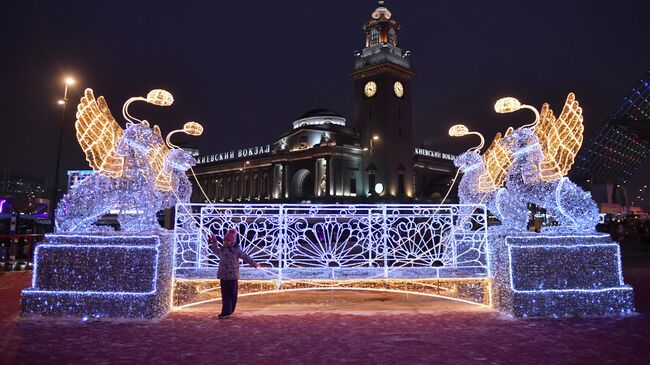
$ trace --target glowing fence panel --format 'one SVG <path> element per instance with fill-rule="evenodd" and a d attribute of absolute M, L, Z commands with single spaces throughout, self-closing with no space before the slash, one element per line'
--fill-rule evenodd
<path fill-rule="evenodd" d="M 373 241 L 369 239 L 373 231 L 370 216 L 371 210 L 364 206 L 346 205 L 339 206 L 317 205 L 288 205 L 284 207 L 286 229 L 285 264 L 287 268 L 318 267 L 329 267 L 348 268 L 367 267 L 373 263 L 376 257 Z"/>
<path fill-rule="evenodd" d="M 211 233 L 216 235 L 220 242 L 229 228 L 236 227 L 239 234 L 238 241 L 243 251 L 247 253 L 257 262 L 267 267 L 280 268 L 280 259 L 282 247 L 281 219 L 283 216 L 280 212 L 280 206 L 224 205 L 208 205 L 200 209 L 200 219 L 202 230 L 199 241 L 196 245 L 199 249 L 199 267 L 218 267 L 218 257 L 212 253 L 212 248 L 207 245 L 207 235 Z"/>
<path fill-rule="evenodd" d="M 266 278 L 270 275 L 280 280 L 290 278 L 333 278 L 354 277 L 358 278 L 483 276 L 488 274 L 486 246 L 487 236 L 487 221 L 483 206 L 455 205 L 331 205 L 289 204 L 284 205 L 242 204 L 188 204 L 177 206 L 175 234 L 175 271 L 182 276 L 193 270 L 192 277 L 212 277 L 219 261 L 207 243 L 207 236 L 214 233 L 220 241 L 227 229 L 232 227 L 237 228 L 242 249 L 264 266 L 265 270 L 243 274 L 248 278 Z"/>

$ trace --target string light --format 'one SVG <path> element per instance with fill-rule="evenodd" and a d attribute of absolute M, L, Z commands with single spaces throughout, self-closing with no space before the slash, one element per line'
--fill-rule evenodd
<path fill-rule="evenodd" d="M 112 115 L 102 95 L 96 101 L 91 88 L 85 89 L 85 95 L 81 99 L 77 109 L 75 126 L 77 139 L 82 149 L 91 168 L 96 171 L 104 175 L 115 178 L 121 178 L 123 171 L 124 158 L 116 152 L 118 142 L 123 135 L 123 131 Z"/>
<path fill-rule="evenodd" d="M 78 107 L 77 135 L 92 167 L 100 173 L 91 176 L 72 188 L 63 198 L 57 208 L 55 223 L 58 230 L 64 232 L 87 232 L 107 230 L 111 227 L 98 227 L 93 224 L 98 218 L 112 210 L 117 210 L 121 229 L 127 231 L 148 231 L 160 227 L 156 215 L 158 211 L 174 206 L 179 198 L 181 202 L 189 202 L 191 194 L 191 184 L 185 172 L 197 163 L 188 152 L 178 149 L 172 150 L 166 145 L 158 125 L 150 129 L 149 122 L 133 123 L 127 107 L 131 102 L 140 100 L 159 106 L 170 106 L 173 102 L 173 97 L 169 92 L 159 89 L 151 90 L 146 97 L 130 97 L 123 107 L 123 114 L 130 122 L 124 132 L 116 122 L 102 97 L 95 101 L 92 90 L 88 88 Z M 198 122 L 188 122 L 180 132 L 196 136 L 202 134 L 203 128 Z"/>
<path fill-rule="evenodd" d="M 510 131 L 502 142 L 512 153 L 514 159 L 506 177 L 506 188 L 499 195 L 500 200 L 497 204 L 503 226 L 508 229 L 526 229 L 528 224 L 528 204 L 531 203 L 544 208 L 565 228 L 571 227 L 580 231 L 593 231 L 598 220 L 598 208 L 590 194 L 565 177 L 582 142 L 582 111 L 571 92 L 568 97 L 560 117 L 556 120 L 547 104 L 539 114 L 533 107 L 515 102 L 509 98 L 500 99 L 495 106 L 495 110 L 502 112 L 510 112 L 525 108 L 533 110 L 536 116 L 535 123 Z"/>
<path fill-rule="evenodd" d="M 278 288 L 276 280 L 254 280 L 244 279 L 239 281 L 239 297 L 245 296 L 283 293 L 301 291 L 332 290 L 376 291 L 428 296 L 447 299 L 480 306 L 490 306 L 489 279 L 483 278 L 435 278 L 431 279 L 415 279 L 409 280 L 395 279 L 357 280 L 315 280 L 303 281 L 287 280 L 282 282 L 282 286 Z M 219 285 L 218 279 L 175 279 L 173 305 L 176 310 L 220 300 Z"/>
<path fill-rule="evenodd" d="M 410 281 L 456 279 L 483 280 L 479 286 L 484 294 L 489 275 L 486 247 L 487 220 L 483 209 L 461 220 L 457 218 L 461 210 L 469 207 L 454 205 L 303 205 L 221 204 L 217 205 L 187 204 L 176 207 L 176 252 L 174 275 L 179 280 L 213 277 L 219 263 L 207 244 L 205 235 L 213 233 L 220 237 L 228 228 L 237 227 L 242 249 L 269 270 L 242 271 L 242 279 L 263 279 L 275 282 L 277 287 L 284 289 L 300 285 L 313 288 L 324 285 L 333 289 L 354 286 L 369 285 L 380 288 L 384 280 L 396 280 L 404 290 L 421 291 L 434 289 L 418 288 Z M 490 296 L 482 294 L 479 302 Z"/>
<path fill-rule="evenodd" d="M 574 94 L 570 93 L 567 98 L 561 114 L 556 120 L 553 113 L 548 104 L 543 104 L 540 114 L 540 121 L 535 127 L 535 132 L 540 142 L 544 156 L 543 160 L 539 164 L 539 173 L 542 180 L 549 181 L 560 178 L 567 175 L 583 142 L 583 133 L 584 129 L 583 122 L 582 109 L 576 100 Z"/>
<path fill-rule="evenodd" d="M 156 234 L 142 235 L 129 235 L 110 233 L 99 235 L 48 235 L 45 242 L 37 247 L 34 256 L 34 270 L 31 288 L 22 291 L 21 304 L 23 316 L 35 315 L 53 317 L 97 318 L 108 317 L 147 318 L 159 317 L 169 311 L 171 298 L 173 234 L 160 230 Z M 125 264 L 127 257 L 129 262 Z"/>
<path fill-rule="evenodd" d="M 488 148 L 483 155 L 483 159 L 485 166 L 485 171 L 479 177 L 479 191 L 486 193 L 494 191 L 502 187 L 506 179 L 508 170 L 514 160 L 512 154 L 508 148 L 501 143 L 502 138 L 501 133 L 497 133 L 492 143 Z"/>
<path fill-rule="evenodd" d="M 493 302 L 497 308 L 518 317 L 556 317 L 570 315 L 590 315 L 627 314 L 634 310 L 632 288 L 624 283 L 623 279 L 619 245 L 611 240 L 608 235 L 576 233 L 559 235 L 527 232 L 513 233 L 498 233 L 493 230 L 490 236 L 490 252 L 495 297 Z"/>

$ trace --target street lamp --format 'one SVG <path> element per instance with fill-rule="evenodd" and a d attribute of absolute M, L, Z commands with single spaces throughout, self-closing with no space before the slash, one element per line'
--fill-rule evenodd
<path fill-rule="evenodd" d="M 68 87 L 74 84 L 75 80 L 69 76 L 64 79 L 64 92 L 63 99 L 57 102 L 62 108 L 61 116 L 61 120 L 59 128 L 57 151 L 56 163 L 54 175 L 54 185 L 51 194 L 51 213 L 50 217 L 54 218 L 54 213 L 56 208 L 57 190 L 59 182 L 59 174 L 61 154 L 62 144 L 62 139 L 63 131 L 65 123 L 65 114 L 67 102 Z"/>
<path fill-rule="evenodd" d="M 247 184 L 245 180 L 245 173 L 246 165 L 250 164 L 250 161 L 245 161 L 242 168 L 240 168 L 240 171 L 242 171 L 242 177 L 241 175 L 242 185 L 241 199 L 242 201 L 248 197 L 246 197 L 247 193 Z"/>
<path fill-rule="evenodd" d="M 368 169 L 369 173 L 369 189 L 368 193 L 371 195 L 375 195 L 377 193 L 375 187 L 375 177 L 374 173 L 375 171 L 375 167 L 373 163 L 373 154 L 374 148 L 373 141 L 379 141 L 379 135 L 373 135 L 369 140 L 369 146 L 370 156 Z M 364 150 L 368 150 L 365 147 Z"/>

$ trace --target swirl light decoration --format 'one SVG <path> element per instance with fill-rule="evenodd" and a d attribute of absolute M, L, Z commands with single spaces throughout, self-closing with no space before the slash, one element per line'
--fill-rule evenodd
<path fill-rule="evenodd" d="M 196 304 L 204 294 L 186 291 L 192 286 L 211 280 L 215 277 L 219 261 L 207 243 L 207 234 L 214 234 L 220 239 L 229 228 L 236 228 L 242 249 L 263 266 L 262 271 L 241 267 L 242 281 L 250 280 L 251 291 L 305 288 L 337 289 L 366 288 L 398 290 L 415 293 L 437 293 L 442 296 L 483 304 L 489 304 L 488 281 L 489 273 L 487 251 L 487 221 L 484 208 L 479 206 L 445 205 L 388 205 L 266 204 L 188 204 L 176 206 L 174 277 L 184 283 L 175 300 L 182 305 Z M 460 219 L 460 211 L 474 210 L 473 214 L 465 219 Z M 445 281 L 444 289 L 432 281 Z M 215 287 L 212 281 L 207 291 Z"/>

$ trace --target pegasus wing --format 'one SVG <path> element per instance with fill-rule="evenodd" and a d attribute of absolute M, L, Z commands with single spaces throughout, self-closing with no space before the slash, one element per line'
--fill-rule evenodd
<path fill-rule="evenodd" d="M 507 175 L 508 170 L 514 159 L 510 150 L 501 143 L 502 136 L 501 133 L 497 133 L 492 143 L 482 156 L 485 164 L 485 170 L 479 177 L 479 190 L 484 193 L 488 193 L 492 191 L 497 190 L 503 186 Z"/>
<path fill-rule="evenodd" d="M 100 96 L 96 101 L 92 89 L 88 88 L 85 92 L 79 103 L 77 108 L 75 128 L 78 141 L 82 149 L 91 168 L 101 174 L 114 178 L 120 178 L 123 173 L 124 158 L 116 152 L 117 145 L 124 132 L 112 115 L 104 98 Z"/>
<path fill-rule="evenodd" d="M 575 98 L 574 94 L 570 93 L 567 98 L 563 109 L 556 121 L 552 112 L 546 104 L 546 109 L 542 108 L 540 123 L 535 127 L 535 132 L 541 144 L 544 156 L 538 167 L 540 178 L 545 181 L 549 181 L 566 176 L 574 162 L 576 155 L 582 144 L 584 128 L 582 110 Z M 546 116 L 542 117 L 545 112 Z"/>
<path fill-rule="evenodd" d="M 166 144 L 163 141 L 160 129 L 156 124 L 153 128 L 155 134 L 160 137 L 159 142 L 161 142 L 157 144 L 147 153 L 147 160 L 154 171 L 155 177 L 154 187 L 159 190 L 166 192 L 172 191 L 173 189 L 172 177 L 171 172 L 168 172 L 165 168 L 165 160 L 170 151 Z"/>

